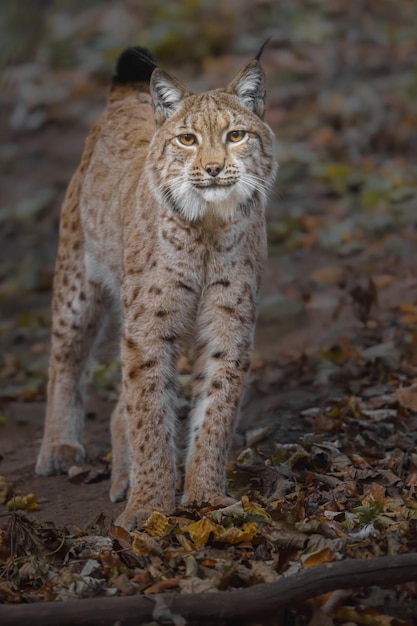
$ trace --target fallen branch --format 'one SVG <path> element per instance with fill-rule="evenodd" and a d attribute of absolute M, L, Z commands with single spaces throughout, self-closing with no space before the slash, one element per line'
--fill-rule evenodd
<path fill-rule="evenodd" d="M 387 587 L 417 579 L 417 553 L 357 560 L 351 559 L 310 568 L 273 583 L 261 584 L 241 590 L 196 594 L 159 594 L 151 596 L 136 596 L 105 598 L 93 598 L 62 603 L 57 602 L 11 605 L 0 605 L 0 624 L 7 626 L 21 626 L 27 624 L 34 626 L 74 626 L 113 626 L 116 622 L 122 626 L 136 626 L 156 619 L 163 614 L 165 619 L 161 623 L 170 624 L 169 616 L 182 616 L 188 625 L 218 623 L 224 620 L 236 620 L 240 623 L 249 622 L 274 614 L 281 608 L 333 590 L 373 585 Z"/>

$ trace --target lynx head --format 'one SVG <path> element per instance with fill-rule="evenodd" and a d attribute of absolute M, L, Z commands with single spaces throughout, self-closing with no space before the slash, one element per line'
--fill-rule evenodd
<path fill-rule="evenodd" d="M 253 204 L 264 204 L 275 173 L 272 132 L 263 120 L 265 105 L 264 73 L 258 60 L 254 59 L 246 65 L 225 89 L 218 89 L 198 94 L 192 93 L 173 76 L 158 68 L 152 73 L 151 88 L 157 128 L 150 150 L 150 165 L 156 190 L 161 194 L 172 210 L 179 212 L 185 219 L 192 221 L 211 213 L 225 220 L 233 219 L 240 211 L 247 212 Z"/>

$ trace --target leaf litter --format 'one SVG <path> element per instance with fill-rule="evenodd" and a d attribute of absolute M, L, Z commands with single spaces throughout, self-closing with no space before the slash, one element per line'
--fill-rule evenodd
<path fill-rule="evenodd" d="M 233 494 L 236 476 L 240 492 L 242 470 L 246 480 L 245 492 L 236 503 L 223 509 L 194 512 L 179 509 L 171 516 L 153 512 L 140 529 L 130 532 L 112 525 L 109 532 L 102 518 L 95 525 L 102 533 L 93 535 L 80 529 L 70 530 L 34 520 L 27 512 L 15 511 L 9 514 L 6 526 L 0 536 L 0 599 L 7 603 L 118 595 L 202 592 L 241 588 L 277 580 L 298 570 L 337 560 L 404 553 L 416 550 L 417 507 L 415 495 L 417 480 L 417 457 L 415 453 L 415 417 L 400 408 L 382 414 L 364 408 L 356 398 L 351 397 L 304 412 L 301 417 L 308 425 L 321 424 L 296 444 L 274 444 L 270 453 L 254 448 L 244 450 L 230 469 L 228 477 L 229 493 Z M 352 606 L 342 605 L 327 613 L 328 624 L 333 624 L 348 615 L 359 623 L 403 624 L 399 618 L 361 608 L 367 593 L 349 595 Z M 264 490 L 265 469 L 269 480 L 280 484 L 285 476 L 285 490 L 273 485 Z M 353 615 L 374 615 L 374 622 L 368 622 Z M 10 488 L 3 479 L 1 494 L 10 494 Z M 396 436 L 401 423 L 401 440 Z"/>

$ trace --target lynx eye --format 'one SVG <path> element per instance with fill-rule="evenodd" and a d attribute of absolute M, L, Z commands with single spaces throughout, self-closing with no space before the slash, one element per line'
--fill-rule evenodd
<path fill-rule="evenodd" d="M 242 130 L 232 130 L 234 131 L 230 131 L 227 135 L 227 140 L 228 142 L 237 143 L 241 141 L 247 136 L 247 132 Z"/>
<path fill-rule="evenodd" d="M 179 135 L 177 138 L 180 143 L 185 146 L 191 146 L 198 142 L 196 136 L 190 133 L 186 133 L 186 134 Z"/>

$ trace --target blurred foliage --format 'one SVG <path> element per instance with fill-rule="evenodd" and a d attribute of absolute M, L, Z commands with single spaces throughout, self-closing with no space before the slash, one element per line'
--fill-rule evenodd
<path fill-rule="evenodd" d="M 29 3 L 24 3 L 20 0 L 4 0 L 0 5 L 0 70 L 3 70 L 5 66 L 28 60 L 33 56 L 44 31 L 44 15 L 41 10 L 42 2 L 39 0 L 34 0 Z"/>
<path fill-rule="evenodd" d="M 99 0 L 34 0 L 27 4 L 24 0 L 5 0 L 0 6 L 0 43 L 1 69 L 8 65 L 36 60 L 46 61 L 53 67 L 71 67 L 88 62 L 93 51 L 101 51 L 105 66 L 110 72 L 117 54 L 124 45 L 139 43 L 152 49 L 160 61 L 174 64 L 192 59 L 198 63 L 208 56 L 221 54 L 233 48 L 238 32 L 239 22 L 236 18 L 237 2 L 225 3 L 219 0 L 147 0 L 127 8 L 131 16 L 131 30 L 129 40 L 123 40 L 127 26 L 121 18 L 122 29 L 118 32 L 119 18 L 126 7 L 121 3 Z M 100 24 L 100 20 L 90 20 L 88 16 L 95 16 L 95 11 L 107 11 L 115 13 L 114 30 L 112 34 L 111 20 Z"/>
<path fill-rule="evenodd" d="M 138 32 L 138 40 L 154 51 L 157 58 L 162 61 L 168 61 L 172 63 L 190 60 L 190 54 L 195 61 L 201 61 L 208 56 L 221 54 L 233 48 L 233 44 L 237 33 L 237 24 L 234 3 L 225 3 L 220 0 L 187 0 L 181 1 L 175 0 L 168 3 L 164 0 L 146 0 L 143 4 L 146 18 L 145 27 Z"/>

